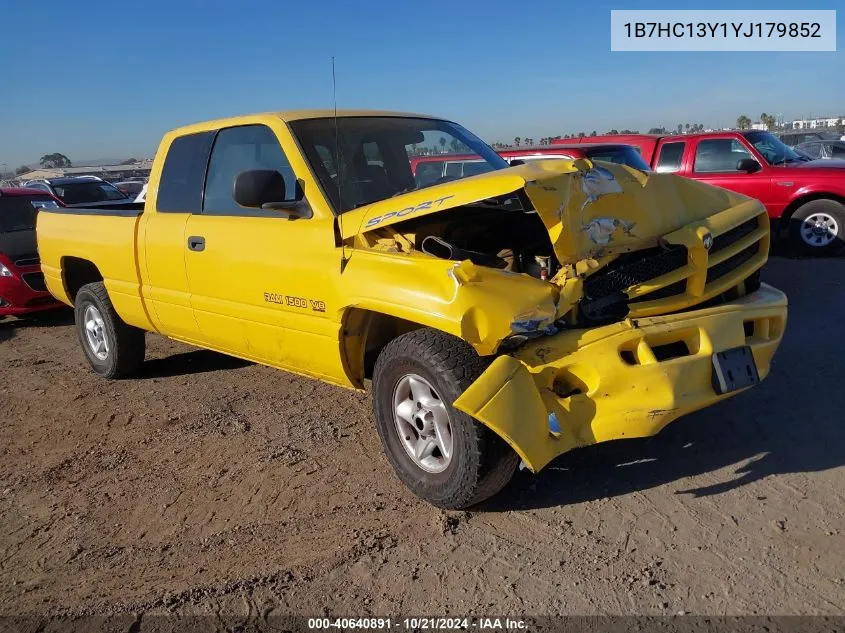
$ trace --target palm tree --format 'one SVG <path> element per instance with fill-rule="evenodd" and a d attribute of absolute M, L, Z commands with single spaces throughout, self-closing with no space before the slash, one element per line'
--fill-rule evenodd
<path fill-rule="evenodd" d="M 441 153 L 445 152 L 445 147 L 447 142 L 445 138 L 441 136 L 439 140 L 439 143 L 441 147 Z"/>
<path fill-rule="evenodd" d="M 514 139 L 514 146 L 518 146 L 520 145 L 521 137 L 517 136 Z"/>
<path fill-rule="evenodd" d="M 743 114 L 743 115 L 739 116 L 736 122 L 738 128 L 742 130 L 748 129 L 751 125 L 752 121 L 747 115 Z"/>

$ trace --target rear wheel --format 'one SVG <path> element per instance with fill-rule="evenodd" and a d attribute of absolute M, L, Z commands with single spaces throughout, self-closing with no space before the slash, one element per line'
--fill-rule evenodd
<path fill-rule="evenodd" d="M 87 360 L 93 371 L 99 375 L 108 378 L 119 378 L 128 377 L 136 373 L 144 359 L 145 348 L 144 331 L 127 324 L 116 313 L 103 283 L 99 282 L 85 285 L 77 293 L 74 304 L 75 321 L 79 340 Z"/>
<path fill-rule="evenodd" d="M 812 255 L 829 255 L 837 253 L 845 247 L 845 206 L 836 200 L 824 199 L 818 199 L 807 202 L 797 209 L 791 218 L 789 228 L 791 240 L 802 252 Z"/>
<path fill-rule="evenodd" d="M 384 348 L 377 359 L 373 381 L 373 397 L 377 427 L 385 451 L 398 476 L 415 494 L 442 508 L 459 509 L 471 506 L 495 494 L 508 483 L 518 465 L 518 456 L 492 431 L 452 406 L 453 401 L 483 372 L 487 363 L 464 341 L 436 330 L 420 329 L 398 337 Z"/>

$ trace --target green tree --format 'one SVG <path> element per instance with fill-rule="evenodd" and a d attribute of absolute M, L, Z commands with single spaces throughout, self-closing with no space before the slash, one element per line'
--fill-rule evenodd
<path fill-rule="evenodd" d="M 517 147 L 520 145 L 521 137 L 517 136 L 514 139 L 514 146 L 518 146 Z"/>
<path fill-rule="evenodd" d="M 741 130 L 748 129 L 751 125 L 752 121 L 747 115 L 743 114 L 738 117 L 736 121 L 737 128 Z"/>
<path fill-rule="evenodd" d="M 577 138 L 584 138 L 586 135 L 583 131 L 581 132 L 579 132 L 577 136 L 579 137 Z"/>
<path fill-rule="evenodd" d="M 40 160 L 40 165 L 45 168 L 62 168 L 71 167 L 72 164 L 69 158 L 63 154 L 59 153 L 43 155 Z"/>
<path fill-rule="evenodd" d="M 777 125 L 777 121 L 775 115 L 770 115 L 764 112 L 760 117 L 760 121 L 766 126 L 768 130 L 776 129 Z"/>
<path fill-rule="evenodd" d="M 18 175 L 22 175 L 32 170 L 26 165 L 22 165 L 17 168 L 16 167 L 15 174 Z"/>
<path fill-rule="evenodd" d="M 612 129 L 607 133 L 611 135 L 615 135 L 619 134 L 618 130 L 614 129 Z"/>
<path fill-rule="evenodd" d="M 445 147 L 447 142 L 445 137 L 441 136 L 439 140 L 439 143 L 441 147 L 441 152 L 445 152 Z"/>
<path fill-rule="evenodd" d="M 121 165 L 127 165 L 134 164 L 138 162 L 140 162 L 135 158 L 129 158 L 119 163 Z"/>
<path fill-rule="evenodd" d="M 649 129 L 648 134 L 666 134 L 667 130 L 663 127 L 662 126 L 660 127 L 654 127 Z"/>

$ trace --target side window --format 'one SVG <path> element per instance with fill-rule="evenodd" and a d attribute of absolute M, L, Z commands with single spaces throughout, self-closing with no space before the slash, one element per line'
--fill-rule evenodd
<path fill-rule="evenodd" d="M 244 171 L 255 169 L 269 169 L 278 171 L 284 177 L 286 199 L 291 200 L 295 198 L 297 184 L 292 170 L 274 133 L 265 125 L 250 125 L 223 129 L 219 131 L 213 145 L 206 178 L 203 213 L 221 215 L 247 215 L 262 214 L 258 209 L 247 209 L 238 205 L 233 198 L 234 183 L 237 175 Z"/>
<path fill-rule="evenodd" d="M 442 177 L 444 166 L 444 161 L 434 161 L 430 162 L 421 162 L 417 165 L 415 173 L 415 179 L 418 186 L 422 187 L 434 184 L 438 179 Z"/>
<path fill-rule="evenodd" d="M 686 142 L 676 142 L 664 143 L 660 148 L 658 158 L 655 169 L 656 172 L 663 173 L 675 172 L 680 170 Z"/>
<path fill-rule="evenodd" d="M 803 143 L 797 147 L 813 158 L 821 158 L 822 154 L 822 145 L 819 143 Z"/>
<path fill-rule="evenodd" d="M 699 141 L 696 149 L 694 167 L 694 172 L 703 173 L 737 172 L 737 165 L 739 161 L 748 158 L 753 158 L 743 145 L 734 139 L 707 139 Z"/>
<path fill-rule="evenodd" d="M 826 153 L 827 157 L 832 158 L 836 158 L 841 159 L 845 158 L 845 146 L 837 144 L 831 144 L 826 147 Z"/>
<path fill-rule="evenodd" d="M 446 167 L 445 173 L 445 177 L 452 177 L 459 178 L 462 176 L 462 172 L 463 162 L 447 162 Z"/>
<path fill-rule="evenodd" d="M 493 170 L 493 167 L 489 164 L 483 161 L 477 161 L 473 162 L 464 163 L 463 176 L 467 177 L 489 172 Z"/>
<path fill-rule="evenodd" d="M 165 160 L 159 185 L 156 206 L 158 212 L 193 213 L 200 213 L 202 206 L 202 194 L 205 170 L 214 136 L 213 130 L 179 137 L 172 142 Z"/>

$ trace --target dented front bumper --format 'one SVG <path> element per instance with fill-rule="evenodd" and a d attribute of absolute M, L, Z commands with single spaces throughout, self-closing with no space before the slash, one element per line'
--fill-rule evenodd
<path fill-rule="evenodd" d="M 760 378 L 766 377 L 787 323 L 787 297 L 780 291 L 764 283 L 758 291 L 732 302 L 709 308 L 656 317 L 629 320 L 599 328 L 566 331 L 531 342 L 513 355 L 498 356 L 487 370 L 455 401 L 454 406 L 484 423 L 509 443 L 532 471 L 539 471 L 555 457 L 574 448 L 608 440 L 652 436 L 680 416 L 708 406 L 734 394 L 717 395 L 712 385 L 712 354 L 746 344 L 751 347 Z"/>

